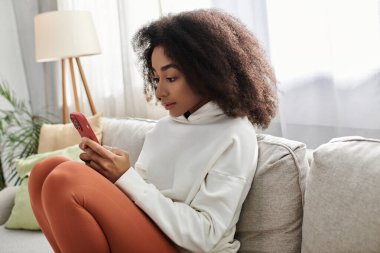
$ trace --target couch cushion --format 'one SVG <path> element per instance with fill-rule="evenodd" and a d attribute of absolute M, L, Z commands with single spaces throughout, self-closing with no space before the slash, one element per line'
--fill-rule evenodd
<path fill-rule="evenodd" d="M 129 153 L 130 163 L 134 166 L 141 151 L 145 138 L 146 133 L 154 127 L 157 121 L 132 118 L 124 119 L 120 119 L 102 118 L 103 134 L 102 144 L 107 145 L 113 147 L 118 147 L 128 152 Z"/>
<path fill-rule="evenodd" d="M 310 172 L 306 185 L 303 231 L 302 252 L 306 253 L 323 252 L 380 252 L 380 140 L 367 139 L 360 137 L 345 137 L 347 138 L 334 139 L 328 143 L 320 146 L 315 150 Z"/>
<path fill-rule="evenodd" d="M 15 230 L 9 230 L 4 228 L 4 226 L 0 226 L 0 252 L 9 253 L 54 253 L 50 245 L 42 232 L 37 231 Z"/>
<path fill-rule="evenodd" d="M 237 232 L 236 237 L 241 243 L 240 252 L 300 252 L 301 246 L 301 233 L 303 210 L 303 196 L 305 188 L 305 180 L 307 172 L 309 168 L 306 152 L 306 144 L 264 134 L 258 134 L 259 156 L 258 165 L 251 189 L 244 203 L 240 218 L 237 227 Z"/>
<path fill-rule="evenodd" d="M 9 217 L 11 213 L 11 211 L 14 205 L 14 201 L 17 190 L 18 192 L 19 187 L 15 186 L 9 186 L 0 191 L 0 225 L 4 224 L 7 220 Z"/>

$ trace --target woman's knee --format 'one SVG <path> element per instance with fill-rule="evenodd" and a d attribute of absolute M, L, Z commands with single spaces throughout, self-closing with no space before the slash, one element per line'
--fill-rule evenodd
<path fill-rule="evenodd" d="M 84 169 L 85 165 L 81 163 L 73 161 L 67 161 L 62 163 L 55 167 L 55 168 L 46 178 L 44 184 L 44 191 L 45 187 L 49 192 L 56 192 L 62 189 L 69 189 L 81 183 L 83 177 L 85 177 L 86 169 Z"/>
<path fill-rule="evenodd" d="M 44 177 L 44 178 L 56 167 L 60 164 L 69 160 L 69 159 L 63 156 L 54 156 L 45 159 L 39 162 L 33 167 L 31 171 L 30 178 L 39 178 Z"/>
<path fill-rule="evenodd" d="M 29 189 L 30 191 L 39 190 L 41 189 L 42 185 L 49 174 L 60 164 L 69 160 L 69 159 L 63 156 L 54 156 L 43 160 L 37 163 L 32 169 L 29 178 Z"/>
<path fill-rule="evenodd" d="M 81 163 L 73 161 L 67 161 L 57 166 L 46 178 L 41 191 L 41 197 L 47 208 L 50 204 L 59 205 L 63 203 L 73 203 L 73 200 L 77 194 L 79 188 L 80 190 L 83 184 L 82 179 L 88 175 L 88 171 L 85 165 Z"/>

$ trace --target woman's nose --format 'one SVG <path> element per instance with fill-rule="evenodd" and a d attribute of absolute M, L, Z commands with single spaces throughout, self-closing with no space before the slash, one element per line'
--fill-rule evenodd
<path fill-rule="evenodd" d="M 168 94 L 167 90 L 164 85 L 160 82 L 158 82 L 156 86 L 155 94 L 158 99 L 162 99 L 162 98 L 167 96 Z"/>

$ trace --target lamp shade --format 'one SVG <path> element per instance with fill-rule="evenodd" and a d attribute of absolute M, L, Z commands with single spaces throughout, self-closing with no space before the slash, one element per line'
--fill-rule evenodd
<path fill-rule="evenodd" d="M 37 15 L 34 20 L 35 24 L 35 36 L 36 58 L 37 62 L 53 61 L 71 57 L 75 57 L 98 54 L 101 52 L 99 42 L 96 33 L 91 14 L 86 11 L 54 11 L 52 12 L 47 12 Z"/>

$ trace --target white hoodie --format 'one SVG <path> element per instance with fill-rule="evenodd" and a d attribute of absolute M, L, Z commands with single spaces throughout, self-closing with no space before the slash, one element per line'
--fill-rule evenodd
<path fill-rule="evenodd" d="M 234 237 L 235 232 L 242 205 L 250 188 L 257 164 L 258 149 L 255 130 L 247 118 L 233 118 L 226 116 L 223 112 L 215 103 L 209 102 L 188 117 L 166 117 L 160 120 L 152 131 L 147 134 L 141 153 L 136 163 L 135 168 L 131 168 L 120 177 L 116 183 L 160 228 L 169 238 L 177 244 L 182 252 L 237 252 L 241 244 Z"/>

